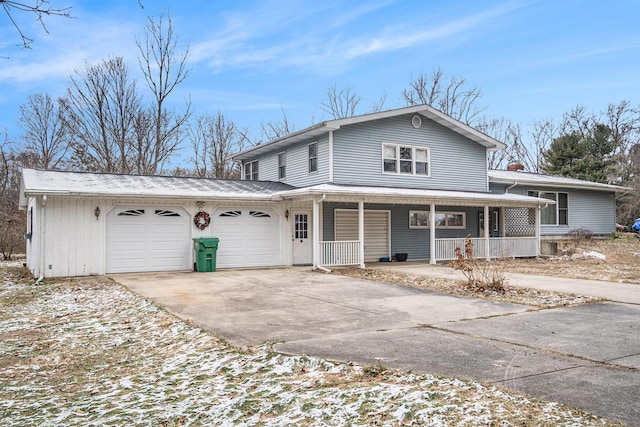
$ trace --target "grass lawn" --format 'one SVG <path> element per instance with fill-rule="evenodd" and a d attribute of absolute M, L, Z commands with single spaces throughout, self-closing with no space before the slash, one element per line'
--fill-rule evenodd
<path fill-rule="evenodd" d="M 175 317 L 106 278 L 83 278 L 33 285 L 19 267 L 0 267 L 3 282 L 0 286 L 0 417 L 3 426 L 124 426 L 143 425 L 164 426 L 237 425 L 254 426 L 312 425 L 461 426 L 611 426 L 620 425 L 556 403 L 543 401 L 477 382 L 390 370 L 380 366 L 359 366 L 306 357 L 285 356 L 272 351 L 269 343 L 248 351 L 241 351 L 213 335 Z"/>

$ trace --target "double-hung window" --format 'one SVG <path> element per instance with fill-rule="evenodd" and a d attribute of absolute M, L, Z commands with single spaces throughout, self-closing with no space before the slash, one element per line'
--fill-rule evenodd
<path fill-rule="evenodd" d="M 258 180 L 258 162 L 259 161 L 255 160 L 244 164 L 244 179 L 247 180 Z"/>
<path fill-rule="evenodd" d="M 286 154 L 287 153 L 283 152 L 278 154 L 278 179 L 282 179 L 286 178 Z"/>
<path fill-rule="evenodd" d="M 315 142 L 308 145 L 308 169 L 309 173 L 316 172 L 317 172 L 317 142 Z"/>
<path fill-rule="evenodd" d="M 428 176 L 430 175 L 429 164 L 429 148 L 395 144 L 383 144 L 383 173 L 388 174 L 406 174 Z"/>
<path fill-rule="evenodd" d="M 541 225 L 568 225 L 568 194 L 561 192 L 528 191 L 528 196 L 533 197 L 537 197 L 556 201 L 556 204 L 550 204 L 541 209 L 540 215 L 541 221 Z"/>

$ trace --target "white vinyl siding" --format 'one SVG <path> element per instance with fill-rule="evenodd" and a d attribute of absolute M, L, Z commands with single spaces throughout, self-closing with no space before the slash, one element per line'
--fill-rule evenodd
<path fill-rule="evenodd" d="M 369 262 L 373 261 L 377 261 L 382 257 L 390 257 L 390 211 L 382 211 L 364 210 L 365 261 Z M 349 210 L 335 209 L 335 241 L 345 241 L 358 240 L 358 210 Z"/>

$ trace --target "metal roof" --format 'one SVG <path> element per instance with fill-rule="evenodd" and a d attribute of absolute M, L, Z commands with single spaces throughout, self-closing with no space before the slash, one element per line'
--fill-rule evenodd
<path fill-rule="evenodd" d="M 631 188 L 620 186 L 593 182 L 572 178 L 519 171 L 489 170 L 488 173 L 489 181 L 495 183 L 526 185 L 533 185 L 541 187 L 557 187 L 606 191 L 624 192 L 631 191 Z"/>
<path fill-rule="evenodd" d="M 235 161 L 242 161 L 249 160 L 265 152 L 283 148 L 304 140 L 312 139 L 334 130 L 338 130 L 343 126 L 376 120 L 408 114 L 419 114 L 489 149 L 501 149 L 506 148 L 504 144 L 465 124 L 427 105 L 418 105 L 351 117 L 326 121 L 311 126 L 305 129 L 291 133 L 263 144 L 260 144 L 232 156 Z"/>

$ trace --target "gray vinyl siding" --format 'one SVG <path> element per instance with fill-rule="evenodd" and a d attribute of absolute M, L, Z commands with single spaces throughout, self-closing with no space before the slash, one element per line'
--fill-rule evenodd
<path fill-rule="evenodd" d="M 258 157 L 259 165 L 259 179 L 266 181 L 280 181 L 298 187 L 302 187 L 330 182 L 329 181 L 329 150 L 328 135 L 323 137 L 302 142 L 284 149 L 278 149 Z M 317 141 L 318 146 L 317 159 L 317 172 L 308 173 L 308 145 Z M 286 160 L 285 173 L 285 179 L 279 180 L 278 175 L 278 154 L 284 152 Z"/>
<path fill-rule="evenodd" d="M 615 229 L 616 218 L 615 197 L 614 192 L 572 189 L 568 189 L 559 187 L 551 188 L 543 188 L 523 186 L 518 186 L 510 190 L 510 193 L 526 195 L 528 191 L 562 192 L 568 194 L 568 225 L 556 226 L 541 225 L 541 235 L 561 235 L 578 228 L 585 228 L 597 234 L 604 235 L 612 233 Z"/>
<path fill-rule="evenodd" d="M 334 183 L 339 184 L 366 185 L 413 188 L 476 191 L 487 191 L 486 148 L 422 116 L 422 126 L 416 130 L 411 124 L 411 114 L 369 122 L 345 126 L 334 132 Z M 401 174 L 382 174 L 382 147 L 382 143 L 387 143 L 430 148 L 430 177 Z"/>
<path fill-rule="evenodd" d="M 397 205 L 375 204 L 365 204 L 365 209 L 391 211 L 391 254 L 402 253 L 408 253 L 408 260 L 425 260 L 430 258 L 429 237 L 430 229 L 409 229 L 409 210 L 429 210 L 429 205 Z M 466 229 L 436 229 L 436 238 L 449 238 L 464 237 L 469 233 L 474 237 L 478 237 L 478 214 L 483 208 L 452 206 L 437 206 L 436 211 L 466 212 Z M 357 203 L 324 203 L 322 212 L 323 228 L 322 240 L 333 241 L 335 228 L 334 217 L 335 209 L 358 209 Z"/>

